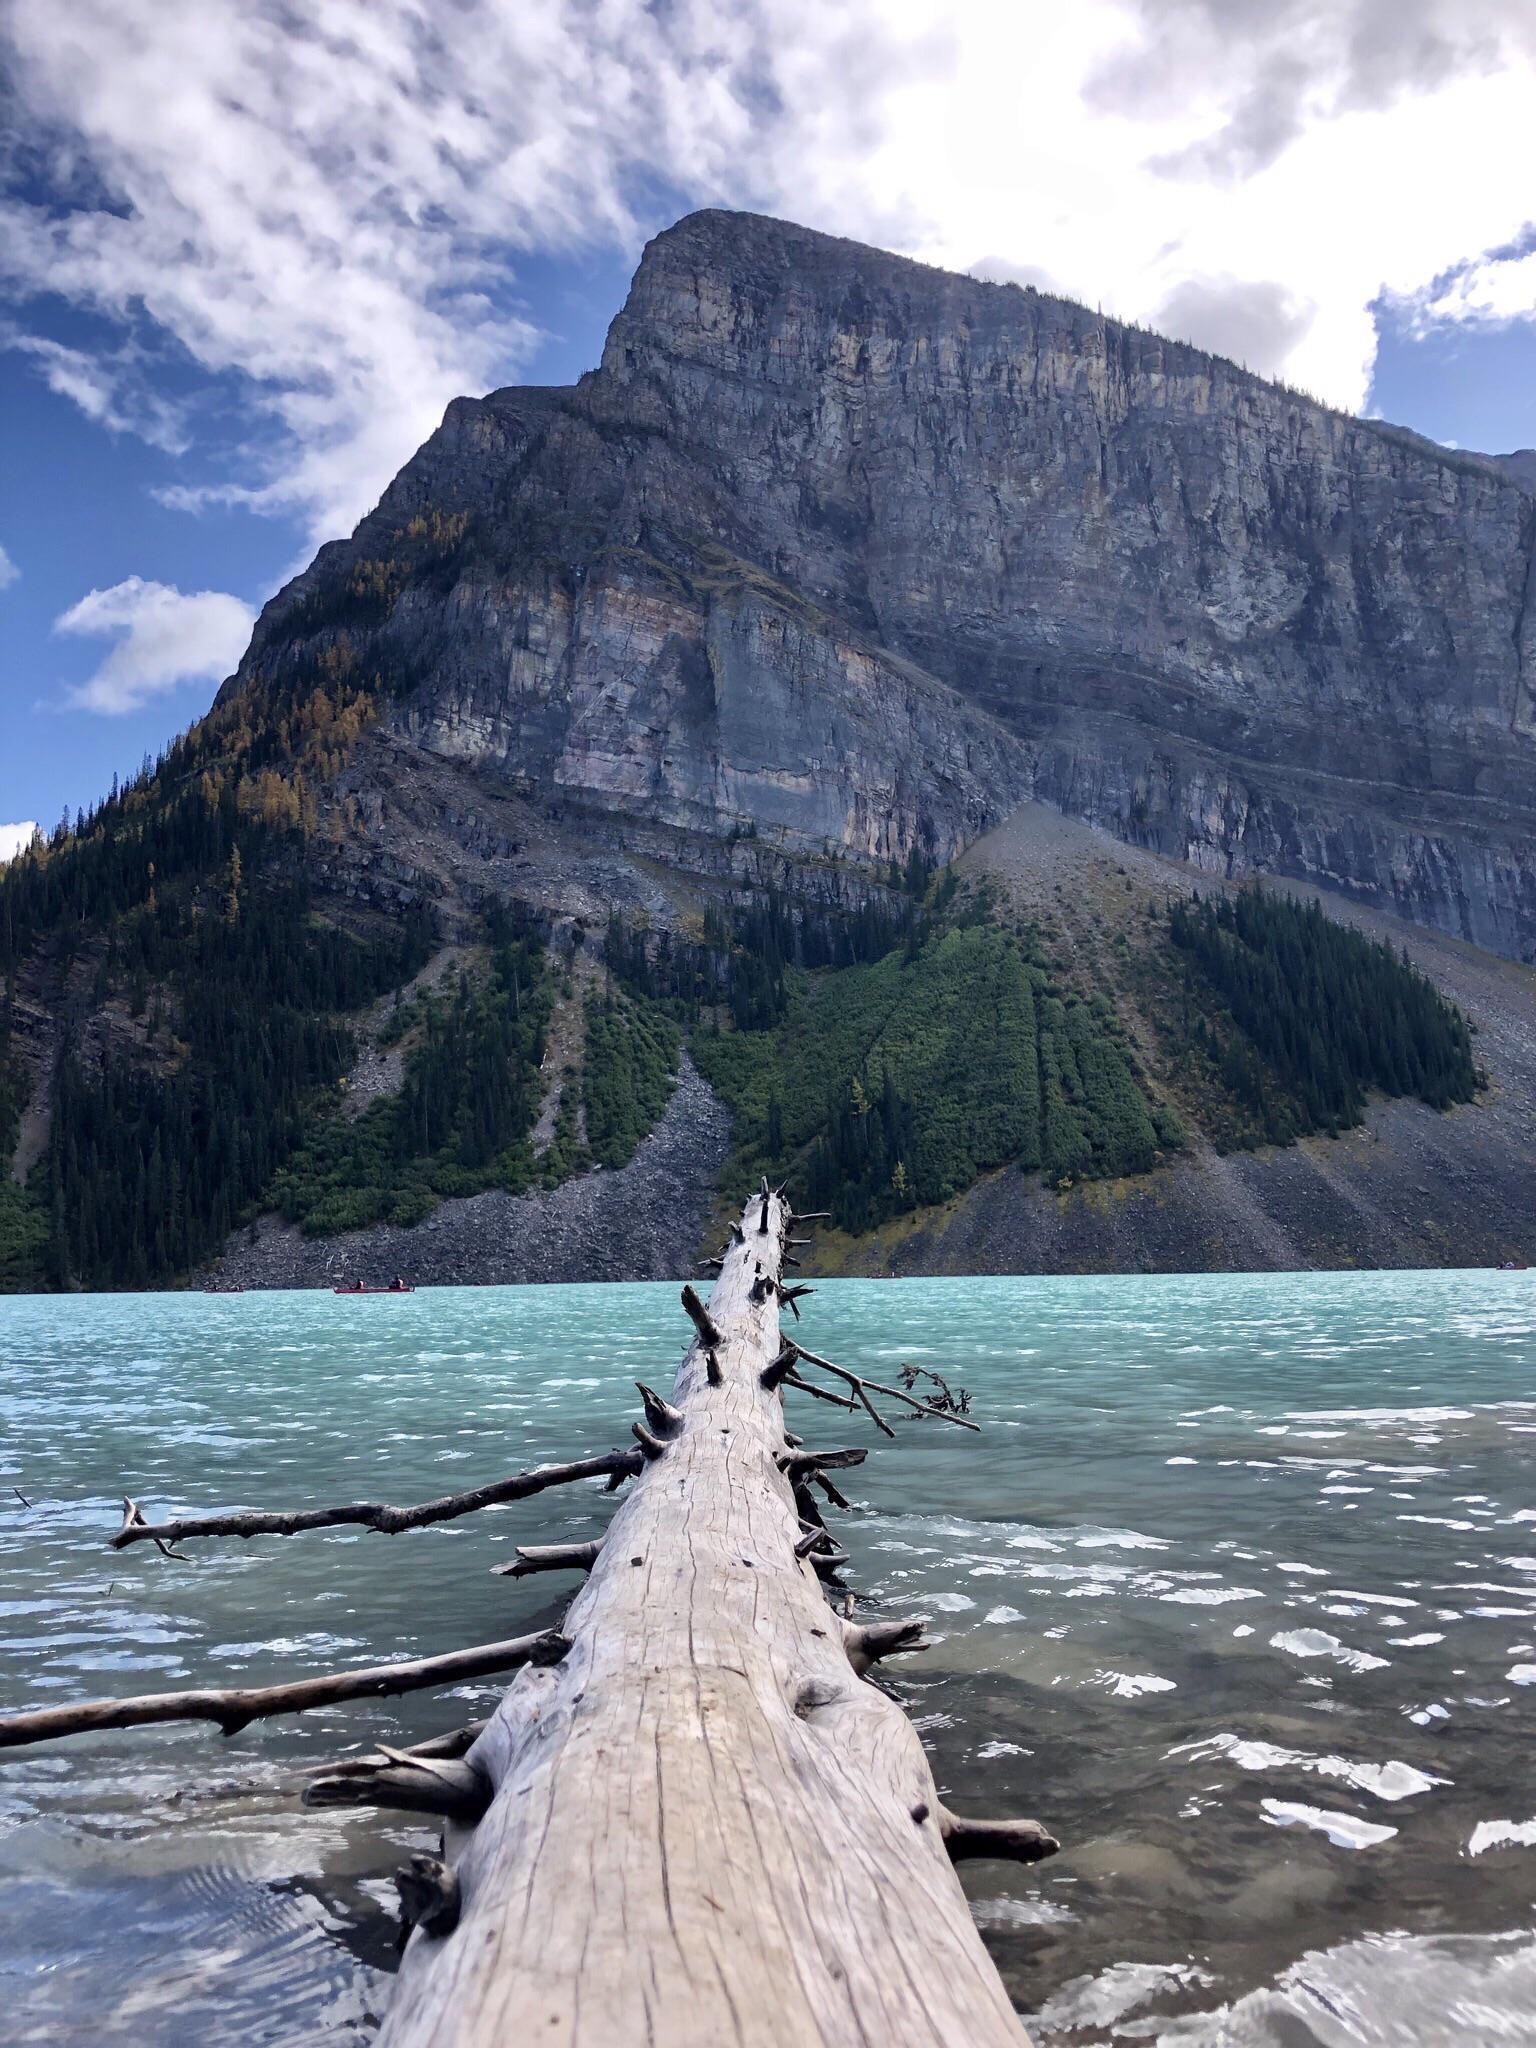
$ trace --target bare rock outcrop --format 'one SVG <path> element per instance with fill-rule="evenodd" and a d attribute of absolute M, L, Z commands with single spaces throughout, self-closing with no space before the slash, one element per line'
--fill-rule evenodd
<path fill-rule="evenodd" d="M 944 861 L 1030 794 L 1221 876 L 1260 869 L 1310 879 L 1520 959 L 1536 953 L 1535 503 L 1519 465 L 1447 451 L 1403 431 L 1341 415 L 1221 360 L 1036 292 L 963 278 L 757 216 L 710 211 L 685 218 L 649 245 L 598 368 L 569 390 L 508 390 L 458 402 L 351 540 L 330 548 L 265 611 L 238 682 L 280 674 L 298 647 L 343 631 L 396 690 L 385 733 L 518 795 L 625 832 L 692 834 L 695 853 L 746 834 L 799 860 L 886 864 L 919 846 Z M 368 792 L 369 743 L 354 778 Z"/>

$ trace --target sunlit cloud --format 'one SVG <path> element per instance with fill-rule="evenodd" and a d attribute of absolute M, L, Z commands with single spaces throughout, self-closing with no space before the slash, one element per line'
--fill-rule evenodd
<path fill-rule="evenodd" d="M 1532 317 L 1536 264 L 1457 271 L 1526 227 L 1536 27 L 1528 0 L 1088 0 L 1069 10 L 1041 1 L 749 0 L 659 7 L 637 0 L 470 0 L 436 13 L 406 0 L 325 0 L 304 11 L 261 0 L 10 0 L 11 71 L 26 163 L 58 166 L 55 191 L 0 200 L 0 272 L 25 313 L 12 334 L 47 380 L 105 426 L 138 434 L 185 463 L 162 497 L 189 512 L 228 503 L 298 518 L 315 539 L 350 528 L 455 396 L 517 379 L 540 339 L 516 281 L 524 258 L 599 248 L 630 253 L 680 205 L 745 205 L 980 274 L 1057 289 L 1276 372 L 1350 409 L 1364 403 L 1377 342 L 1372 305 L 1446 279 L 1433 318 Z M 238 453 L 217 466 L 131 339 L 143 332 L 234 391 L 245 422 Z M 56 299 L 117 325 L 122 343 L 93 355 L 49 337 L 42 308 Z"/>
<path fill-rule="evenodd" d="M 66 692 L 67 705 L 113 715 L 128 713 L 186 683 L 221 679 L 235 669 L 256 616 L 251 607 L 230 594 L 208 591 L 186 594 L 170 586 L 133 576 L 107 589 L 94 589 L 55 621 L 54 631 L 64 635 L 111 638 L 115 644 L 90 678 Z"/>

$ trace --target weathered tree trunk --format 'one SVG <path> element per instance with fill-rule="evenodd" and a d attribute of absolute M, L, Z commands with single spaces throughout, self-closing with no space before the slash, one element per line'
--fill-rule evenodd
<path fill-rule="evenodd" d="M 941 1807 L 921 1742 L 896 1702 L 859 1674 L 876 1655 L 910 1645 L 911 1628 L 848 1630 L 828 1605 L 791 1482 L 815 1473 L 814 1453 L 801 1450 L 787 1473 L 777 1289 L 786 1212 L 767 1192 L 748 1203 L 707 1308 L 687 1303 L 700 1333 L 676 1376 L 673 1416 L 648 1401 L 644 1462 L 562 1627 L 572 1646 L 559 1666 L 523 1671 L 467 1758 L 494 1790 L 479 1824 L 453 1835 L 455 1869 L 431 1875 L 444 1904 L 412 1936 L 382 2038 L 386 2048 L 489 2048 L 524 2042 L 571 2048 L 717 2048 L 721 2042 L 791 2048 L 1018 2048 L 1025 2036 L 972 1922 L 944 1837 L 964 1838 Z M 1039 1831 L 994 1837 L 988 1853 L 1034 1856 L 1055 1845 Z"/>

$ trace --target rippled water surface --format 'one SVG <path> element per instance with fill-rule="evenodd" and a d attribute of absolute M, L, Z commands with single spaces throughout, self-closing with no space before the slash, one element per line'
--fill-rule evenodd
<path fill-rule="evenodd" d="M 806 1341 L 881 1378 L 911 1360 L 965 1382 L 985 1436 L 919 1423 L 850 1476 L 853 1577 L 893 1612 L 927 1614 L 935 1647 L 892 1671 L 924 1733 L 945 1798 L 966 1812 L 1036 1813 L 1067 1846 L 1038 1870 L 970 1866 L 974 1912 L 1039 2043 L 1314 2044 L 1536 2041 L 1536 1780 L 1531 1739 L 1536 1686 L 1536 1274 L 1438 1274 L 824 1283 L 807 1306 Z M 127 1491 L 153 1512 L 424 1496 L 622 1440 L 639 1378 L 665 1382 L 685 1327 L 670 1285 L 425 1291 L 399 1299 L 306 1294 L 0 1301 L 0 1704 L 18 1707 L 191 1683 L 249 1683 L 497 1638 L 558 1616 L 551 1584 L 490 1578 L 515 1542 L 597 1534 L 613 1504 L 577 1488 L 417 1533 L 198 1543 L 188 1563 L 105 1548 Z M 372 2032 L 392 1965 L 391 1870 L 425 1834 L 387 1817 L 302 1812 L 292 1797 L 297 1771 L 358 1740 L 417 1740 L 492 1704 L 487 1684 L 250 1727 L 228 1743 L 204 1725 L 111 1734 L 0 1757 L 0 2034 L 14 2043 L 358 2043 Z M 817 1406 L 801 1430 L 865 1441 L 865 1428 Z"/>

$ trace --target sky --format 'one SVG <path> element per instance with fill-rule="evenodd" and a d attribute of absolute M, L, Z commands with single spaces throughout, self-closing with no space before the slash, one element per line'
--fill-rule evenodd
<path fill-rule="evenodd" d="M 1033 283 L 1212 348 L 1341 405 L 1489 452 L 1536 445 L 1536 7 L 1526 0 L 969 0 L 324 0 L 0 0 L 0 859 L 31 824 L 88 803 L 201 713 L 238 659 L 257 609 L 323 540 L 349 530 L 457 395 L 515 382 L 564 383 L 594 364 L 646 237 L 701 204 L 749 207 L 983 276 Z"/>

